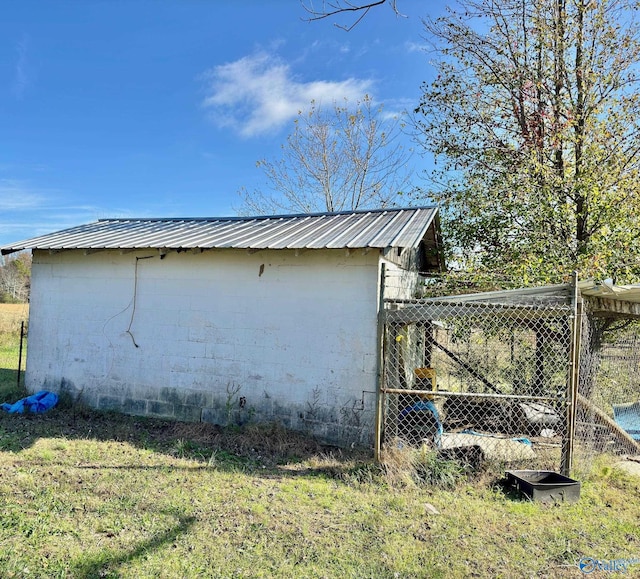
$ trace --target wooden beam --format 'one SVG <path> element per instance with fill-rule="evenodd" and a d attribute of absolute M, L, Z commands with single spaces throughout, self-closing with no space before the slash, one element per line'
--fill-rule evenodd
<path fill-rule="evenodd" d="M 614 314 L 619 316 L 634 317 L 640 317 L 640 303 L 626 301 L 608 298 L 594 297 L 588 297 L 586 296 L 582 299 L 589 304 L 589 312 L 596 314 L 601 313 Z"/>
<path fill-rule="evenodd" d="M 635 452 L 640 454 L 640 443 L 634 439 L 611 418 L 602 410 L 596 406 L 589 400 L 579 393 L 577 399 L 578 404 L 595 415 L 609 428 L 609 432 L 620 442 L 627 448 L 635 449 Z"/>

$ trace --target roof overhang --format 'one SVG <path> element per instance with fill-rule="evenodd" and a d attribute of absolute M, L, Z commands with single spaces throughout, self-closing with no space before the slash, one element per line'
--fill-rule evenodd
<path fill-rule="evenodd" d="M 2 255 L 28 249 L 49 251 L 78 250 L 90 251 L 105 250 L 167 249 L 172 250 L 233 248 L 251 250 L 282 249 L 370 249 L 407 248 L 418 249 L 427 237 L 439 238 L 436 207 L 417 207 L 326 213 L 248 217 L 198 218 L 106 219 L 6 245 L 0 247 Z"/>

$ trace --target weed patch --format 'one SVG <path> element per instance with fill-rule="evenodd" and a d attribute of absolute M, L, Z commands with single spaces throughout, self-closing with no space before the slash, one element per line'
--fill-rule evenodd
<path fill-rule="evenodd" d="M 391 487 L 424 486 L 446 489 L 452 489 L 465 480 L 470 472 L 465 466 L 455 459 L 444 456 L 437 451 L 424 447 L 417 449 L 403 445 L 388 445 L 381 456 L 381 467 L 386 481 Z"/>

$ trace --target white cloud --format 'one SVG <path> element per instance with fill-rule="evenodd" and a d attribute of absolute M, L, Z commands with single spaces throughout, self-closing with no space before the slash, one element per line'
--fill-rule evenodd
<path fill-rule="evenodd" d="M 405 98 L 398 98 L 396 99 L 388 99 L 385 101 L 381 116 L 383 119 L 400 118 L 405 118 L 411 114 L 416 105 L 415 99 Z"/>
<path fill-rule="evenodd" d="M 405 45 L 405 49 L 410 53 L 419 52 L 423 52 L 428 51 L 429 47 L 426 43 L 406 42 Z"/>
<path fill-rule="evenodd" d="M 41 195 L 31 190 L 20 181 L 9 179 L 0 179 L 0 210 L 5 211 L 15 211 L 36 208 L 42 203 L 43 199 Z"/>
<path fill-rule="evenodd" d="M 13 94 L 19 99 L 21 99 L 30 82 L 28 71 L 28 60 L 27 56 L 29 44 L 29 38 L 24 34 L 20 42 L 18 42 L 17 47 L 18 59 L 15 68 L 15 74 L 13 84 Z"/>
<path fill-rule="evenodd" d="M 0 179 L 0 245 L 14 242 L 97 219 L 105 210 L 94 206 L 69 203 L 64 193 L 58 190 L 38 188 L 26 181 L 18 179 L 6 179 Z"/>
<path fill-rule="evenodd" d="M 183 205 L 177 204 L 173 206 L 164 200 L 156 208 L 144 201 L 129 199 L 133 206 L 105 206 L 88 203 L 67 191 L 41 187 L 32 181 L 26 179 L 0 178 L 0 245 L 10 245 L 20 241 L 87 223 L 103 218 L 127 218 L 158 217 L 157 213 L 183 215 Z"/>
<path fill-rule="evenodd" d="M 217 66 L 205 73 L 204 77 L 208 84 L 207 95 L 202 104 L 208 110 L 213 121 L 221 127 L 230 127 L 244 137 L 252 137 L 279 129 L 295 116 L 299 111 L 307 108 L 312 100 L 325 103 L 346 99 L 354 101 L 369 93 L 373 84 L 372 80 L 351 78 L 341 81 L 320 80 L 309 82 L 302 82 L 296 79 L 289 65 L 278 58 L 265 52 L 259 52 L 230 63 Z"/>

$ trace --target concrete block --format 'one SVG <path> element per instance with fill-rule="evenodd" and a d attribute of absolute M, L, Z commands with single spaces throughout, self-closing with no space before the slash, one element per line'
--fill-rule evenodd
<path fill-rule="evenodd" d="M 146 414 L 146 401 L 138 399 L 130 398 L 124 398 L 122 402 L 122 412 L 129 414 L 138 415 L 142 415 Z"/>
<path fill-rule="evenodd" d="M 98 397 L 98 401 L 97 406 L 99 410 L 110 411 L 115 411 L 122 412 L 123 400 L 121 397 L 116 397 L 102 395 Z"/>
<path fill-rule="evenodd" d="M 203 422 L 222 425 L 226 425 L 228 419 L 227 414 L 223 409 L 219 408 L 201 408 L 201 421 Z"/>
<path fill-rule="evenodd" d="M 174 416 L 176 420 L 187 422 L 199 422 L 201 419 L 202 410 L 199 406 L 181 405 L 175 405 L 174 410 Z"/>
<path fill-rule="evenodd" d="M 146 412 L 148 414 L 160 417 L 173 418 L 174 414 L 174 404 L 170 403 L 152 400 L 147 401 Z"/>
<path fill-rule="evenodd" d="M 214 328 L 205 325 L 205 326 L 192 327 L 188 328 L 188 341 L 195 342 L 199 342 L 210 343 L 214 336 L 215 332 Z"/>
<path fill-rule="evenodd" d="M 197 390 L 187 390 L 184 394 L 183 402 L 185 405 L 196 406 L 202 408 L 207 407 L 212 405 L 212 395 L 209 393 Z"/>
<path fill-rule="evenodd" d="M 176 405 L 179 404 L 183 404 L 185 401 L 185 395 L 184 391 L 176 388 L 167 387 L 163 387 L 159 389 L 159 393 L 157 397 L 160 401 L 171 403 Z"/>
<path fill-rule="evenodd" d="M 186 390 L 194 386 L 196 381 L 193 374 L 187 371 L 171 371 L 166 375 L 168 383 L 171 386 L 169 387 Z"/>
<path fill-rule="evenodd" d="M 199 254 L 175 253 L 138 262 L 139 292 L 132 332 L 141 347 L 136 348 L 117 314 L 130 304 L 136 258 L 150 255 L 149 250 L 123 254 L 106 251 L 84 256 L 83 252 L 34 253 L 30 341 L 27 356 L 27 385 L 34 390 L 42 388 L 45 379 L 57 387 L 65 379 L 95 407 L 186 420 L 200 419 L 224 425 L 231 415 L 239 421 L 278 419 L 288 427 L 314 430 L 315 435 L 336 439 L 336 430 L 345 419 L 341 410 L 348 401 L 362 398 L 362 390 L 375 390 L 377 353 L 376 320 L 379 255 L 318 250 L 297 255 L 289 251 L 265 251 L 254 255 L 232 250 Z M 233 397 L 233 408 L 227 409 L 228 384 L 243 386 Z M 375 395 L 367 398 L 365 410 L 374 410 Z M 246 397 L 246 408 L 238 408 L 239 397 Z"/>
<path fill-rule="evenodd" d="M 75 402 L 78 402 L 94 408 L 98 407 L 99 392 L 93 391 L 95 390 L 93 390 L 75 393 L 77 394 L 71 399 Z"/>
<path fill-rule="evenodd" d="M 227 343 L 220 342 L 216 343 L 208 343 L 206 346 L 206 357 L 216 360 L 235 360 L 236 356 L 236 345 L 233 343 Z M 243 348 L 238 348 L 241 353 Z"/>

